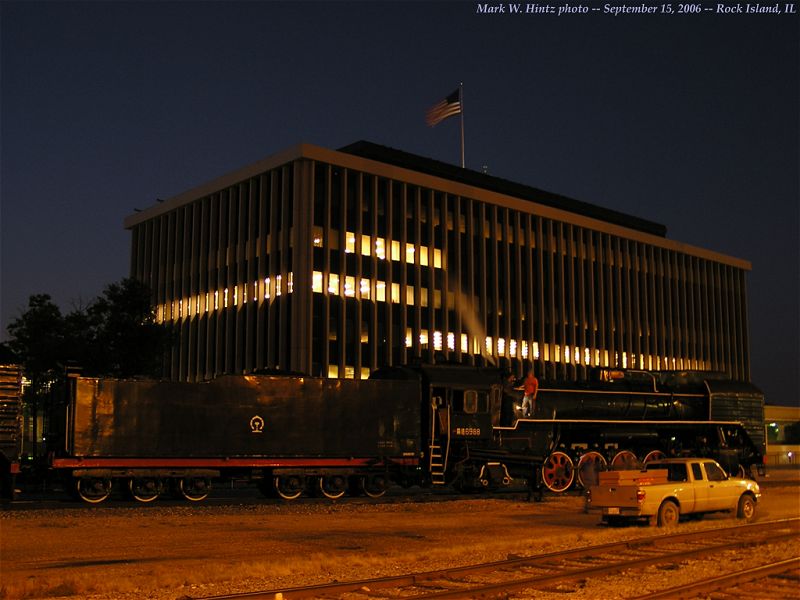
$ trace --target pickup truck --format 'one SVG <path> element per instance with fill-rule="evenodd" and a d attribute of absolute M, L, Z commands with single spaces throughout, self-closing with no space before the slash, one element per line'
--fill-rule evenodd
<path fill-rule="evenodd" d="M 587 512 L 600 512 L 603 521 L 611 525 L 624 520 L 645 519 L 651 522 L 655 519 L 658 526 L 674 526 L 683 515 L 701 515 L 712 512 L 735 511 L 737 517 L 749 521 L 754 517 L 756 504 L 760 497 L 760 489 L 756 481 L 731 477 L 713 459 L 699 458 L 674 458 L 649 462 L 642 471 L 609 471 L 599 473 L 598 484 L 589 488 L 586 497 Z"/>

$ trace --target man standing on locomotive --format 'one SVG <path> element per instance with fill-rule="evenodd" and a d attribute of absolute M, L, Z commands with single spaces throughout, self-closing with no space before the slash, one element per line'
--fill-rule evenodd
<path fill-rule="evenodd" d="M 523 417 L 530 417 L 533 415 L 538 388 L 538 380 L 535 376 L 533 370 L 531 369 L 523 383 L 524 394 L 522 406 Z"/>

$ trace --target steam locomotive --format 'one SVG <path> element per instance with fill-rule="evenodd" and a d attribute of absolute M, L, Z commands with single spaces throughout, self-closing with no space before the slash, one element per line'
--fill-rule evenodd
<path fill-rule="evenodd" d="M 591 382 L 563 384 L 542 382 L 531 417 L 522 416 L 521 394 L 499 369 L 448 364 L 380 368 L 367 380 L 338 380 L 274 374 L 228 375 L 203 383 L 68 377 L 59 399 L 51 402 L 45 422 L 43 448 L 31 454 L 21 442 L 27 436 L 19 416 L 19 394 L 0 392 L 0 466 L 5 496 L 13 496 L 17 478 L 58 477 L 81 499 L 92 504 L 104 501 L 116 486 L 139 502 L 151 502 L 169 490 L 193 502 L 206 498 L 214 480 L 251 480 L 265 492 L 289 500 L 311 492 L 336 500 L 347 493 L 381 497 L 390 485 L 452 486 L 462 491 L 499 488 L 522 482 L 538 495 L 545 489 L 557 493 L 594 483 L 602 469 L 628 468 L 668 455 L 701 455 L 715 458 L 730 472 L 748 473 L 764 466 L 763 394 L 754 385 L 706 372 L 655 372 L 597 369 Z"/>

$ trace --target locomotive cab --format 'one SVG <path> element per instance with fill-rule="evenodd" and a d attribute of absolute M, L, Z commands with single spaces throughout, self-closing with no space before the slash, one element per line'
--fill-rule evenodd
<path fill-rule="evenodd" d="M 424 458 L 427 468 L 428 483 L 435 486 L 452 484 L 462 489 L 491 488 L 511 484 L 511 479 L 503 463 L 490 458 L 494 453 L 489 452 L 495 445 L 493 427 L 500 422 L 503 399 L 500 371 L 496 369 L 447 364 L 440 364 L 384 369 L 372 374 L 371 378 L 416 378 L 420 381 L 421 414 Z"/>

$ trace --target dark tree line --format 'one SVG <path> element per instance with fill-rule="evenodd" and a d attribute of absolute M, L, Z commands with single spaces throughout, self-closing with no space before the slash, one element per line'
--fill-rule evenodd
<path fill-rule="evenodd" d="M 0 347 L 0 362 L 21 364 L 28 383 L 23 396 L 24 411 L 31 425 L 32 441 L 26 452 L 35 457 L 40 451 L 39 415 L 44 417 L 43 431 L 47 431 L 49 417 L 53 403 L 58 404 L 64 400 L 62 388 L 68 367 L 88 376 L 108 376 L 122 378 L 138 376 L 160 377 L 163 359 L 170 340 L 169 328 L 157 323 L 150 302 L 150 290 L 135 279 L 125 279 L 120 282 L 108 285 L 102 295 L 87 305 L 64 314 L 47 293 L 30 296 L 27 309 L 6 328 L 11 339 Z"/>
<path fill-rule="evenodd" d="M 136 279 L 124 279 L 118 283 L 108 284 L 102 295 L 89 303 L 64 315 L 48 294 L 31 295 L 28 306 L 7 328 L 10 339 L 6 345 L 14 359 L 23 366 L 32 393 L 40 394 L 71 365 L 77 367 L 84 375 L 121 377 L 146 376 L 157 377 L 161 375 L 163 356 L 170 339 L 167 328 L 157 323 L 150 302 L 150 290 Z"/>

